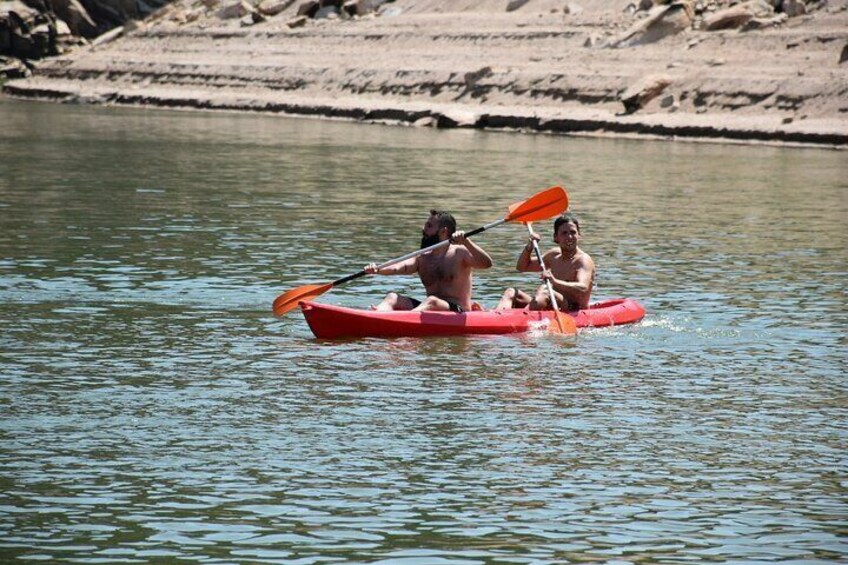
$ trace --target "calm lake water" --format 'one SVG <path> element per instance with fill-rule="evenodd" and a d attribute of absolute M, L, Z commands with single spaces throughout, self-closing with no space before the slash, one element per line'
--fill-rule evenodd
<path fill-rule="evenodd" d="M 846 385 L 848 153 L 820 150 L 565 138 L 467 131 L 439 131 L 257 116 L 84 107 L 0 101 L 0 561 L 68 563 L 383 563 L 387 564 L 788 562 L 829 563 L 848 560 L 848 389 Z M 585 331 L 572 340 L 543 335 L 326 342 L 314 339 L 298 311 L 278 320 L 269 310 L 276 295 L 302 284 L 327 282 L 415 249 L 429 208 L 448 208 L 467 231 L 504 216 L 508 205 L 556 183 L 565 186 L 583 223 L 584 245 L 599 265 L 596 299 L 630 295 L 648 307 L 648 318 L 637 326 Z M 475 276 L 476 300 L 491 307 L 507 285 L 531 289 L 537 279 L 513 269 L 526 234 L 521 225 L 504 225 L 478 236 L 497 264 Z M 321 301 L 367 307 L 393 288 L 420 295 L 414 277 L 367 277 L 331 291 Z"/>

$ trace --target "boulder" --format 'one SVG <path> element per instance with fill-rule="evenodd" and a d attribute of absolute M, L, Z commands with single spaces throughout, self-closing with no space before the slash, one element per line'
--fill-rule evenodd
<path fill-rule="evenodd" d="M 660 107 L 666 109 L 670 111 L 676 111 L 680 107 L 679 103 L 674 95 L 670 94 L 662 98 L 660 102 Z"/>
<path fill-rule="evenodd" d="M 770 17 L 774 15 L 774 11 L 771 5 L 765 0 L 750 0 L 748 1 L 714 13 L 704 18 L 702 28 L 708 31 L 713 31 L 727 29 L 735 29 L 740 28 L 748 23 L 751 19 L 756 18 Z"/>
<path fill-rule="evenodd" d="M 479 115 L 471 111 L 467 111 L 462 109 L 452 109 L 442 113 L 435 115 L 438 128 L 471 128 L 475 126 L 480 119 Z"/>
<path fill-rule="evenodd" d="M 51 37 L 50 26 L 43 24 L 32 31 L 32 34 L 18 35 L 13 34 L 11 40 L 12 54 L 24 59 L 39 59 L 58 54 L 55 44 Z"/>
<path fill-rule="evenodd" d="M 73 35 L 71 30 L 67 23 L 60 19 L 55 21 L 55 32 L 57 37 L 64 37 Z"/>
<path fill-rule="evenodd" d="M 846 44 L 843 48 L 840 55 L 839 64 L 841 64 L 847 61 L 848 61 L 848 44 Z"/>
<path fill-rule="evenodd" d="M 222 20 L 231 19 L 242 18 L 252 13 L 254 9 L 251 4 L 250 4 L 244 0 L 229 0 L 224 2 L 216 13 L 217 17 Z"/>
<path fill-rule="evenodd" d="M 116 39 L 122 35 L 124 31 L 123 25 L 118 27 L 114 28 L 107 32 L 100 35 L 91 42 L 91 45 L 94 46 L 102 45 L 110 42 Z"/>
<path fill-rule="evenodd" d="M 313 17 L 317 20 L 322 19 L 330 19 L 337 18 L 340 14 L 339 8 L 331 5 L 329 6 L 320 7 Z"/>
<path fill-rule="evenodd" d="M 780 7 L 780 11 L 781 11 L 790 17 L 794 17 L 806 14 L 807 12 L 806 6 L 802 0 L 782 0 Z"/>
<path fill-rule="evenodd" d="M 266 17 L 257 11 L 253 11 L 245 16 L 240 20 L 240 27 L 249 27 L 266 21 Z"/>
<path fill-rule="evenodd" d="M 0 19 L 13 19 L 16 17 L 21 21 L 25 22 L 35 20 L 40 13 L 36 10 L 31 8 L 18 0 L 4 0 L 0 2 Z M 15 16 L 11 16 L 13 13 Z"/>
<path fill-rule="evenodd" d="M 21 61 L 15 58 L 8 58 L 0 57 L 0 78 L 13 79 L 30 77 L 32 73 L 30 69 Z"/>
<path fill-rule="evenodd" d="M 529 2 L 529 0 L 510 0 L 506 8 L 506 12 L 511 12 L 515 11 L 519 9 Z"/>
<path fill-rule="evenodd" d="M 92 19 L 98 25 L 98 31 L 101 32 L 121 25 L 129 19 L 133 18 L 138 19 L 142 17 L 137 8 L 137 5 L 134 0 L 115 0 L 103 1 L 81 0 Z"/>
<path fill-rule="evenodd" d="M 383 2 L 380 0 L 347 0 L 342 7 L 343 12 L 350 16 L 363 16 L 376 10 Z"/>
<path fill-rule="evenodd" d="M 300 4 L 297 11 L 297 16 L 305 16 L 309 18 L 313 18 L 320 8 L 318 0 L 308 0 Z"/>
<path fill-rule="evenodd" d="M 350 17 L 362 15 L 368 12 L 363 12 L 363 14 L 358 13 L 360 3 L 359 0 L 348 0 L 343 3 L 342 9 L 342 13 Z"/>
<path fill-rule="evenodd" d="M 287 22 L 287 26 L 292 29 L 304 27 L 308 21 L 309 17 L 301 15 L 294 18 Z"/>
<path fill-rule="evenodd" d="M 258 12 L 266 16 L 274 16 L 282 12 L 292 5 L 295 0 L 262 0 L 257 7 Z"/>
<path fill-rule="evenodd" d="M 56 19 L 55 15 L 51 12 L 40 13 L 16 1 L 0 3 L 0 52 L 22 60 L 35 59 L 60 54 L 57 46 Z"/>
<path fill-rule="evenodd" d="M 415 127 L 423 128 L 424 127 L 437 127 L 438 123 L 437 119 L 432 116 L 425 116 L 415 121 L 412 125 Z"/>
<path fill-rule="evenodd" d="M 668 86 L 672 84 L 672 80 L 670 76 L 663 74 L 649 75 L 642 78 L 634 83 L 623 92 L 620 98 L 627 114 L 631 114 L 642 108 L 650 101 L 662 93 Z"/>
<path fill-rule="evenodd" d="M 753 18 L 740 28 L 740 31 L 749 31 L 777 27 L 788 21 L 788 17 L 785 13 L 781 13 L 769 18 Z"/>
<path fill-rule="evenodd" d="M 83 5 L 77 0 L 52 0 L 53 9 L 58 18 L 66 22 L 73 34 L 89 38 L 97 37 L 98 31 L 97 26 Z"/>
<path fill-rule="evenodd" d="M 652 43 L 660 40 L 667 36 L 674 35 L 690 27 L 693 19 L 694 13 L 689 0 L 677 0 L 666 6 L 656 6 L 649 11 L 647 17 L 637 23 L 617 38 L 610 42 L 611 47 L 627 47 Z"/>

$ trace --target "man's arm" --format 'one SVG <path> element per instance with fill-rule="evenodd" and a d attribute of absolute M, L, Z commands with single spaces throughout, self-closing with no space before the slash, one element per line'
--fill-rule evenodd
<path fill-rule="evenodd" d="M 592 259 L 587 257 L 580 264 L 576 273 L 576 281 L 563 281 L 552 276 L 550 278 L 553 288 L 565 296 L 570 302 L 575 303 L 583 307 L 587 306 L 590 299 L 593 281 L 594 265 Z"/>
<path fill-rule="evenodd" d="M 375 263 L 371 263 L 366 266 L 364 270 L 369 274 L 390 275 L 398 275 L 413 274 L 418 272 L 418 256 L 416 256 L 395 264 L 379 269 Z"/>
<path fill-rule="evenodd" d="M 457 231 L 451 236 L 451 241 L 456 244 L 463 245 L 469 253 L 467 260 L 467 264 L 474 269 L 489 269 L 493 264 L 492 260 L 488 253 L 475 243 L 466 237 L 464 231 Z"/>
<path fill-rule="evenodd" d="M 534 232 L 531 235 L 527 243 L 520 253 L 516 266 L 516 269 L 521 272 L 541 272 L 541 266 L 533 248 L 532 241 L 534 240 L 538 243 L 540 236 Z M 548 260 L 547 253 L 545 259 L 547 264 Z"/>

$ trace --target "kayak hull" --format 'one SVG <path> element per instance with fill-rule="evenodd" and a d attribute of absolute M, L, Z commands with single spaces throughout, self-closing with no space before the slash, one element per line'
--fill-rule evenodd
<path fill-rule="evenodd" d="M 367 337 L 418 337 L 516 333 L 525 332 L 542 322 L 551 320 L 554 312 L 532 311 L 525 309 L 517 309 L 463 312 L 417 312 L 407 311 L 377 312 L 305 301 L 300 303 L 305 318 L 315 336 L 324 339 Z M 583 310 L 568 313 L 575 321 L 578 328 L 611 326 L 638 322 L 645 316 L 645 308 L 634 299 L 614 299 L 596 303 Z"/>

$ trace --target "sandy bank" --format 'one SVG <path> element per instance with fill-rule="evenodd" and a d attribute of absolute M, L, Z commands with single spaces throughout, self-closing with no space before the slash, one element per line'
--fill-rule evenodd
<path fill-rule="evenodd" d="M 381 16 L 310 20 L 303 27 L 290 28 L 297 5 L 252 26 L 238 19 L 220 19 L 214 12 L 188 1 L 176 3 L 118 39 L 40 62 L 33 78 L 6 82 L 4 90 L 8 95 L 74 102 L 256 111 L 442 127 L 471 127 L 591 135 L 661 136 L 669 138 L 812 144 L 848 148 L 848 62 L 839 63 L 848 39 L 848 0 L 824 5 L 813 12 L 764 29 L 712 31 L 685 29 L 653 43 L 610 48 L 611 40 L 621 37 L 638 20 L 622 2 L 602 1 L 564 4 L 547 0 L 531 0 L 514 12 L 505 12 L 506 2 L 441 2 L 401 0 L 385 6 Z M 632 113 L 625 114 L 621 94 L 645 77 L 659 77 L 667 84 L 660 94 Z"/>

